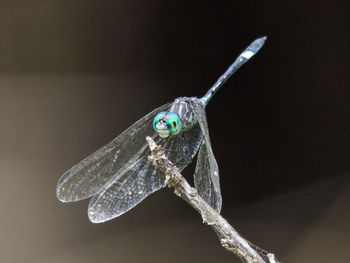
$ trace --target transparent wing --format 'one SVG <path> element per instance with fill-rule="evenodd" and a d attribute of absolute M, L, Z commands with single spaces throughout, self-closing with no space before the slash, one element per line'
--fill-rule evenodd
<path fill-rule="evenodd" d="M 88 214 L 91 221 L 95 223 L 99 223 L 107 221 L 119 216 L 134 207 L 150 194 L 164 187 L 165 175 L 162 171 L 155 167 L 148 159 L 150 152 L 148 147 L 141 148 L 140 158 L 134 160 L 121 169 L 104 185 L 102 190 L 92 198 L 89 205 Z M 168 156 L 171 161 L 177 164 L 178 168 L 182 170 L 191 162 L 199 147 L 202 139 L 202 133 L 199 125 L 194 125 L 190 130 L 168 138 L 160 142 L 160 138 L 155 135 L 156 143 L 161 144 L 166 151 Z M 145 137 L 141 138 L 146 142 Z"/>
<path fill-rule="evenodd" d="M 146 147 L 143 151 L 143 156 L 124 168 L 118 171 L 114 177 L 104 185 L 102 191 L 95 195 L 94 195 L 89 204 L 88 215 L 90 220 L 95 223 L 105 222 L 122 214 L 131 209 L 150 194 L 164 186 L 165 174 L 157 168 L 152 165 L 147 156 L 150 155 L 150 150 Z"/>
<path fill-rule="evenodd" d="M 184 169 L 187 165 L 191 163 L 198 150 L 200 146 L 202 141 L 203 135 L 201 128 L 197 122 L 196 124 L 189 129 L 175 136 L 173 136 L 168 140 L 164 141 L 162 145 L 163 149 L 165 149 L 168 159 L 179 168 L 180 171 Z"/>
<path fill-rule="evenodd" d="M 198 192 L 202 198 L 216 210 L 220 213 L 221 210 L 222 200 L 220 189 L 219 176 L 218 166 L 212 150 L 210 140 L 208 126 L 204 107 L 203 106 L 198 99 L 194 99 L 190 102 L 192 107 L 203 134 L 203 138 L 202 143 L 199 150 L 195 172 L 194 177 L 195 186 Z"/>
<path fill-rule="evenodd" d="M 59 200 L 63 202 L 71 202 L 81 200 L 92 196 L 101 190 L 102 186 L 120 169 L 126 164 L 138 159 L 143 152 L 141 149 L 146 147 L 145 136 L 155 136 L 156 133 L 153 129 L 152 122 L 154 117 L 158 112 L 166 110 L 170 107 L 171 103 L 168 103 L 154 110 L 135 123 L 112 141 L 89 156 L 73 167 L 62 176 L 58 182 L 56 194 Z"/>

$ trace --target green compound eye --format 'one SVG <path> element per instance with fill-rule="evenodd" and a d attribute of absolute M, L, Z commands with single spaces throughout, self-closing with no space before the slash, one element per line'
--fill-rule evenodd
<path fill-rule="evenodd" d="M 168 112 L 159 112 L 155 117 L 153 121 L 153 127 L 154 129 L 158 134 L 161 138 L 166 138 L 170 136 L 170 134 L 176 135 L 177 134 L 181 131 L 181 122 L 179 117 L 176 113 Z"/>
<path fill-rule="evenodd" d="M 168 127 L 169 132 L 172 134 L 178 134 L 181 130 L 181 122 L 179 116 L 175 113 L 170 112 L 166 114 L 165 119 L 166 123 Z"/>
<path fill-rule="evenodd" d="M 155 131 L 157 131 L 157 127 L 156 126 L 158 122 L 162 119 L 164 119 L 167 113 L 163 111 L 164 112 L 159 112 L 155 117 L 153 121 L 153 127 Z"/>

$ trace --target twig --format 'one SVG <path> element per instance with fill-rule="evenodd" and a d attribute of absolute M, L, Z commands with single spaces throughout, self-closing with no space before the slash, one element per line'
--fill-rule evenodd
<path fill-rule="evenodd" d="M 200 197 L 195 188 L 192 188 L 181 174 L 177 167 L 170 162 L 161 147 L 161 146 L 156 145 L 152 138 L 146 137 L 147 141 L 151 150 L 152 154 L 149 158 L 153 164 L 165 172 L 166 176 L 166 186 L 174 188 L 174 193 L 181 197 L 186 201 L 196 210 L 200 213 L 203 219 L 203 222 L 211 226 L 217 234 L 223 247 L 229 251 L 237 255 L 248 263 L 278 263 L 278 262 L 274 255 L 264 250 L 263 250 L 252 244 L 239 235 L 239 234 L 228 222 Z"/>

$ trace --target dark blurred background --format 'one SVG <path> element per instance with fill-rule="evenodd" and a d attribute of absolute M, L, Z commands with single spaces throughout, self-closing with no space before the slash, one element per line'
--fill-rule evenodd
<path fill-rule="evenodd" d="M 181 96 L 201 96 L 244 48 L 255 38 L 265 35 L 269 37 L 262 50 L 233 76 L 208 105 L 207 112 L 212 144 L 220 169 L 223 199 L 223 215 L 247 239 L 274 253 L 284 262 L 349 262 L 350 142 L 349 22 L 348 2 L 339 0 L 301 1 L 111 1 L 8 1 L 0 1 L 0 171 L 1 175 L 0 262 L 131 262 L 239 262 L 238 258 L 222 249 L 213 231 L 202 223 L 199 215 L 167 189 L 155 193 L 130 212 L 108 223 L 95 225 L 89 222 L 86 213 L 88 201 L 70 204 L 59 203 L 55 196 L 56 182 L 64 172 L 83 158 L 115 137 L 134 122 L 158 106 Z M 186 176 L 190 178 L 194 170 L 187 169 Z"/>

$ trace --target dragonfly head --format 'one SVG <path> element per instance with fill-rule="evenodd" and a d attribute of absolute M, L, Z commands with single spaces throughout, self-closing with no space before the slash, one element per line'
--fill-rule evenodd
<path fill-rule="evenodd" d="M 153 121 L 153 127 L 154 129 L 158 134 L 161 138 L 166 138 L 170 136 L 171 134 L 174 135 L 178 134 L 181 130 L 181 122 L 179 117 L 176 113 L 170 112 L 159 112 L 155 117 Z"/>

